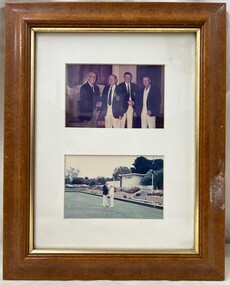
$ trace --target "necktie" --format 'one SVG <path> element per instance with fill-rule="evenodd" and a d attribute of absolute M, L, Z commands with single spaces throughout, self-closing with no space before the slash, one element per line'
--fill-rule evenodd
<path fill-rule="evenodd" d="M 129 100 L 131 97 L 130 86 L 131 85 L 127 84 L 127 89 L 129 96 Z"/>
<path fill-rule="evenodd" d="M 94 89 L 94 85 L 90 86 L 92 87 L 93 92 L 95 92 Z"/>
<path fill-rule="evenodd" d="M 109 92 L 108 104 L 110 107 L 112 100 L 112 88 L 111 86 Z"/>

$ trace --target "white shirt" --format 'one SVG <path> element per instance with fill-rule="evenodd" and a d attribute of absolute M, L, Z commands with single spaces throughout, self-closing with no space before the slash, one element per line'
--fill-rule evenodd
<path fill-rule="evenodd" d="M 109 105 L 109 96 L 111 88 L 112 88 L 111 101 L 111 105 L 109 106 L 112 106 L 113 98 L 116 86 L 115 84 L 114 86 L 110 86 L 108 93 L 107 102 L 108 107 Z"/>
<path fill-rule="evenodd" d="M 115 187 L 111 186 L 109 192 L 109 196 L 114 196 L 114 188 Z"/>
<path fill-rule="evenodd" d="M 94 85 L 92 85 L 88 80 L 88 83 L 93 90 L 94 93 Z"/>
<path fill-rule="evenodd" d="M 142 112 L 147 112 L 147 102 L 149 91 L 151 86 L 150 85 L 146 91 L 146 87 L 144 90 L 143 99 L 143 107 Z"/>

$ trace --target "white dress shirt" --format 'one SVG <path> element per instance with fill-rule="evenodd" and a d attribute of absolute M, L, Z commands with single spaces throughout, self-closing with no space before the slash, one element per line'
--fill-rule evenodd
<path fill-rule="evenodd" d="M 109 103 L 109 96 L 111 88 L 112 88 L 111 101 L 111 105 L 112 107 L 113 98 L 116 86 L 117 85 L 112 85 L 114 86 L 110 86 L 108 93 L 107 102 L 108 105 Z"/>
<path fill-rule="evenodd" d="M 143 97 L 143 107 L 142 112 L 147 112 L 147 101 L 150 88 L 150 85 L 147 90 L 145 87 Z"/>

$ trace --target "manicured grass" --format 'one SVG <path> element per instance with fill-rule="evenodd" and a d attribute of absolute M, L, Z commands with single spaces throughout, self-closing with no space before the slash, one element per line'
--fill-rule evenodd
<path fill-rule="evenodd" d="M 163 219 L 163 210 L 154 208 L 155 207 L 149 207 L 144 205 L 140 205 L 128 202 L 118 201 L 120 200 L 114 200 L 114 208 L 107 207 L 103 207 L 102 202 L 102 197 L 94 195 L 91 195 L 79 192 L 65 192 L 65 200 L 64 217 L 67 218 L 127 218 L 150 219 Z"/>

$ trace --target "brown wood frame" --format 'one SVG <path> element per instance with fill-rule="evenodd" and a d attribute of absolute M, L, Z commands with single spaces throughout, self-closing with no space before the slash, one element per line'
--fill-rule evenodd
<path fill-rule="evenodd" d="M 226 73 L 225 69 L 226 59 L 226 8 L 224 3 L 67 3 L 60 3 L 10 3 L 6 5 L 5 68 L 5 131 L 4 154 L 4 251 L 3 255 L 4 271 L 4 279 L 48 279 L 52 280 L 89 279 L 148 280 L 154 279 L 181 280 L 222 280 L 224 276 L 224 246 L 225 242 L 224 203 L 225 143 L 225 91 Z M 31 76 L 30 71 L 30 53 L 31 28 L 36 27 L 120 28 L 200 28 L 201 34 L 200 100 L 199 175 L 199 252 L 195 254 L 165 254 L 161 253 L 153 254 L 70 254 L 66 253 L 58 254 L 34 254 L 29 252 L 30 176 L 31 151 L 30 146 L 30 99 Z"/>

